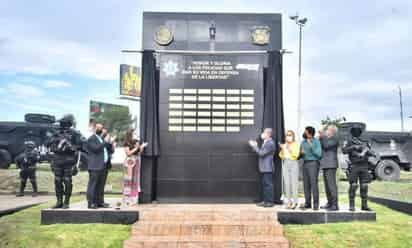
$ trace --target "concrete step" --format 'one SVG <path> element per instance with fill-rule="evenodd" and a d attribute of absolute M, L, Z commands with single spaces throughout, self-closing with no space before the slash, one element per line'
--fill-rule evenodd
<path fill-rule="evenodd" d="M 150 210 L 140 210 L 139 215 L 140 213 L 139 220 L 142 221 L 148 220 L 153 221 L 163 221 L 167 220 L 174 221 L 199 220 L 205 221 L 212 220 L 216 220 L 223 221 L 227 220 L 234 221 L 246 221 L 250 220 L 257 221 L 266 221 L 277 220 L 276 212 L 270 211 L 232 210 L 218 210 L 220 211 L 212 210 L 177 210 L 157 209 L 152 209 Z"/>
<path fill-rule="evenodd" d="M 198 235 L 203 236 L 207 235 L 222 236 L 232 235 L 243 236 L 253 236 L 257 235 L 264 236 L 279 236 L 283 235 L 283 227 L 276 221 L 265 222 L 257 221 L 196 221 L 174 222 L 169 221 L 165 222 L 140 221 L 136 224 L 132 226 L 132 235 L 151 235 L 158 236 L 173 235 L 180 236 L 178 235 L 193 236 Z"/>
<path fill-rule="evenodd" d="M 245 237 L 219 237 L 219 238 L 210 236 L 208 237 L 176 236 L 158 237 L 159 236 L 144 236 L 140 237 L 134 237 L 124 242 L 124 248 L 155 248 L 159 247 L 174 248 L 212 248 L 264 248 L 268 247 L 289 248 L 289 241 L 283 237 L 261 237 L 257 236 Z"/>
<path fill-rule="evenodd" d="M 186 204 L 180 205 L 161 204 L 157 205 L 141 206 L 139 209 L 139 221 L 132 226 L 132 234 L 130 239 L 124 242 L 124 248 L 158 247 L 189 248 L 203 247 L 208 248 L 259 248 L 272 247 L 289 248 L 288 240 L 283 235 L 283 228 L 277 220 L 277 213 L 272 209 L 260 208 L 250 204 L 228 204 L 224 205 L 202 204 Z"/>

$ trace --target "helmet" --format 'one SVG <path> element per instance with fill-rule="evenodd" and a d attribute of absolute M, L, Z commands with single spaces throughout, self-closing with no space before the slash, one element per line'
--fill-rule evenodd
<path fill-rule="evenodd" d="M 74 126 L 75 122 L 75 118 L 74 118 L 73 114 L 67 114 L 63 116 L 59 121 L 60 126 L 63 127 L 69 128 L 70 127 Z"/>
<path fill-rule="evenodd" d="M 36 148 L 36 146 L 35 142 L 31 141 L 25 141 L 24 144 L 26 150 L 32 150 Z"/>
<path fill-rule="evenodd" d="M 360 137 L 363 131 L 364 127 L 364 126 L 356 124 L 353 124 L 353 125 L 350 130 L 351 135 L 354 137 Z"/>

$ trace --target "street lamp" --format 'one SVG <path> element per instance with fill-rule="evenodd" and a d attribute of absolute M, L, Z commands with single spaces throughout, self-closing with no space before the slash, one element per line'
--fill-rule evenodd
<path fill-rule="evenodd" d="M 302 87 L 301 72 L 301 68 L 302 60 L 301 62 L 302 48 L 302 31 L 303 25 L 304 27 L 308 20 L 306 17 L 300 18 L 298 14 L 297 14 L 290 16 L 290 19 L 296 23 L 299 27 L 299 59 L 298 80 L 298 100 L 297 121 L 297 132 L 299 133 L 301 128 L 302 110 L 302 100 L 301 95 Z"/>

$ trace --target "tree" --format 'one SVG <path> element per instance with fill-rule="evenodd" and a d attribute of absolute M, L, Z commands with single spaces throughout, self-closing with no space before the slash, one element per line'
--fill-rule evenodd
<path fill-rule="evenodd" d="M 117 142 L 122 142 L 125 140 L 125 136 L 127 131 L 132 125 L 134 121 L 131 116 L 129 112 L 129 108 L 122 106 L 114 106 L 105 109 L 105 111 L 100 113 L 96 118 L 96 122 L 102 123 L 108 130 L 111 135 L 117 135 Z"/>
<path fill-rule="evenodd" d="M 346 121 L 346 118 L 342 116 L 342 117 L 334 119 L 333 119 L 328 116 L 326 116 L 326 118 L 322 120 L 321 121 L 321 125 L 325 127 L 330 125 L 334 125 L 338 127 L 339 128 L 342 123 Z"/>

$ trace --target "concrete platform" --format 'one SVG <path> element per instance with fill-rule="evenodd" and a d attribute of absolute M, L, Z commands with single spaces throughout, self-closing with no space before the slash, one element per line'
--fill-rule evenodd
<path fill-rule="evenodd" d="M 139 212 L 137 208 L 129 207 L 122 207 L 118 209 L 115 208 L 116 204 L 121 199 L 113 198 L 106 198 L 106 202 L 110 204 L 111 208 L 88 209 L 86 201 L 78 203 L 72 204 L 69 209 L 52 209 L 50 208 L 41 210 L 41 224 L 45 225 L 50 224 L 79 224 L 94 223 L 117 224 L 132 224 L 138 221 L 139 217 Z"/>
<path fill-rule="evenodd" d="M 235 217 L 243 221 L 249 219 L 252 213 L 254 219 L 259 219 L 261 214 L 264 221 L 267 216 L 271 216 L 281 224 L 317 224 L 343 222 L 358 221 L 376 221 L 376 213 L 373 211 L 370 212 L 358 210 L 354 212 L 349 211 L 347 206 L 341 206 L 341 211 L 330 211 L 320 210 L 316 211 L 310 210 L 287 210 L 283 206 L 277 205 L 271 208 L 263 208 L 255 206 L 255 204 L 144 204 L 133 207 L 121 207 L 121 209 L 115 209 L 116 203 L 121 201 L 119 198 L 107 198 L 106 201 L 111 204 L 111 208 L 93 210 L 87 208 L 87 203 L 85 201 L 72 205 L 70 209 L 43 209 L 41 213 L 41 223 L 46 224 L 69 223 L 99 223 L 122 224 L 132 224 L 138 221 L 150 222 L 158 219 L 157 212 L 163 210 L 161 217 L 167 216 L 167 221 L 171 221 L 175 219 L 190 221 L 188 220 L 209 221 L 210 218 L 204 220 L 202 214 L 208 217 L 212 211 L 214 214 L 213 221 L 235 221 Z M 186 211 L 189 209 L 196 209 L 196 216 Z M 234 210 L 237 210 L 236 215 L 233 215 Z M 225 214 L 227 210 L 231 214 Z M 167 211 L 167 215 L 163 214 Z M 187 213 L 186 216 L 181 216 Z"/>
<path fill-rule="evenodd" d="M 312 210 L 290 210 L 282 209 L 277 211 L 278 221 L 282 224 L 322 224 L 342 222 L 361 221 L 376 221 L 376 212 L 372 211 L 365 211 L 357 210 L 352 212 L 345 208 L 338 211 L 332 211 L 320 210 L 316 211 Z"/>

